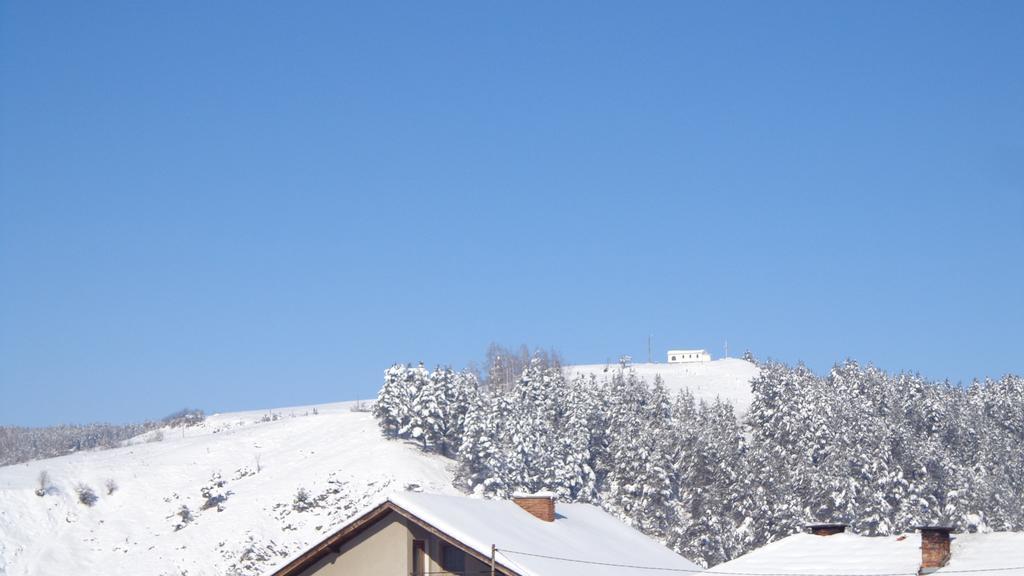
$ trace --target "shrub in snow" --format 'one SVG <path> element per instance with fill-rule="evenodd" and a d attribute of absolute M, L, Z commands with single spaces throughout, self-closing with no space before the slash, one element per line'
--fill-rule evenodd
<path fill-rule="evenodd" d="M 91 507 L 98 501 L 98 497 L 93 489 L 89 486 L 83 483 L 78 483 L 74 488 L 80 503 Z"/>
<path fill-rule="evenodd" d="M 164 440 L 164 434 L 163 430 L 157 430 L 147 438 L 147 442 L 160 442 Z"/>
<path fill-rule="evenodd" d="M 108 495 L 112 495 L 118 488 L 117 483 L 112 479 L 107 479 L 105 483 L 105 487 Z"/>
<path fill-rule="evenodd" d="M 298 512 L 303 512 L 317 506 L 313 498 L 305 488 L 299 487 L 293 499 L 293 509 Z"/>
<path fill-rule="evenodd" d="M 188 506 L 183 504 L 175 515 L 179 517 L 180 522 L 174 526 L 174 531 L 179 531 L 182 529 L 194 520 L 194 516 Z"/>
<path fill-rule="evenodd" d="M 225 489 L 226 481 L 222 479 L 220 473 L 215 473 L 211 475 L 210 483 L 200 489 L 201 494 L 204 500 L 201 510 L 205 510 L 216 507 L 218 512 L 223 511 L 223 504 L 232 493 Z"/>
<path fill-rule="evenodd" d="M 37 480 L 38 486 L 34 493 L 38 496 L 42 497 L 50 493 L 53 489 L 49 474 L 45 469 L 39 473 Z"/>
<path fill-rule="evenodd" d="M 257 473 L 256 470 L 247 466 L 243 466 L 243 467 L 236 469 L 233 478 L 235 480 L 237 480 L 247 476 L 253 475 Z"/>
<path fill-rule="evenodd" d="M 240 551 L 238 560 L 229 566 L 226 573 L 227 576 L 247 576 L 253 574 L 260 574 L 265 573 L 269 563 L 276 563 L 290 554 L 287 546 L 279 545 L 272 540 L 266 542 L 258 541 L 251 533 L 247 539 L 246 545 Z"/>

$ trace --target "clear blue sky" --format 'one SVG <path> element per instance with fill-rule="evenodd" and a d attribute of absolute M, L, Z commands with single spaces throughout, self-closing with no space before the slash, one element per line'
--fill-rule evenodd
<path fill-rule="evenodd" d="M 192 405 L 214 412 L 370 397 L 393 361 L 464 364 L 481 357 L 489 341 L 555 347 L 571 362 L 599 362 L 626 352 L 644 358 L 649 333 L 659 355 L 669 346 L 732 349 L 825 369 L 846 357 L 953 381 L 1024 371 L 1024 7 L 1020 2 L 352 2 L 0 2 L 0 424 L 140 420 Z"/>

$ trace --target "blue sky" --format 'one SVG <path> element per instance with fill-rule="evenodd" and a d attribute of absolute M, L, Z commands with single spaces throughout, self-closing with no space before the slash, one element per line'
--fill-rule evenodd
<path fill-rule="evenodd" d="M 953 381 L 1024 371 L 1024 4 L 1017 2 L 668 2 L 633 3 L 334 2 L 218 3 L 0 2 L 0 424 L 141 420 L 193 405 L 213 412 L 371 397 L 392 362 L 465 363 L 481 358 L 488 342 L 555 347 L 571 362 L 600 362 L 627 352 L 644 358 L 649 333 L 658 352 L 670 347 L 730 348 L 824 369 L 846 357 Z"/>

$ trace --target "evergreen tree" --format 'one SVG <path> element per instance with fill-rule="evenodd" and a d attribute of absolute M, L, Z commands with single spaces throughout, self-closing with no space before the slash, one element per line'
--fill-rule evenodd
<path fill-rule="evenodd" d="M 398 436 L 405 423 L 404 419 L 409 410 L 408 401 L 408 392 L 405 385 L 407 367 L 396 363 L 385 371 L 384 383 L 380 390 L 372 411 L 385 436 L 394 438 Z"/>

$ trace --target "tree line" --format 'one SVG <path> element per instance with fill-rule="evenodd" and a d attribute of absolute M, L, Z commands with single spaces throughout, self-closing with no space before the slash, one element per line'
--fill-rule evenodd
<path fill-rule="evenodd" d="M 384 433 L 458 460 L 456 483 L 464 491 L 504 498 L 517 491 L 553 490 L 564 501 L 594 503 L 696 562 L 709 567 L 795 532 L 810 522 L 845 522 L 860 534 L 883 535 L 908 531 L 918 524 L 944 524 L 965 531 L 1024 530 L 1024 379 L 1013 375 L 964 387 L 926 380 L 916 374 L 891 374 L 847 360 L 820 377 L 802 365 L 760 362 L 760 374 L 752 383 L 753 401 L 748 413 L 738 416 L 729 402 L 697 402 L 686 390 L 672 394 L 659 379 L 647 383 L 627 368 L 616 368 L 607 379 L 584 374 L 567 381 L 560 366 L 549 358 L 530 361 L 510 385 L 482 383 L 473 371 L 395 365 L 388 369 L 373 411 Z"/>
<path fill-rule="evenodd" d="M 186 408 L 171 414 L 159 420 L 139 423 L 117 424 L 100 423 L 86 424 L 67 424 L 44 427 L 30 427 L 0 426 L 0 466 L 15 464 L 33 460 L 60 456 L 83 450 L 104 449 L 118 447 L 129 439 L 152 430 L 167 427 L 191 426 L 201 422 L 206 418 L 202 410 Z"/>

